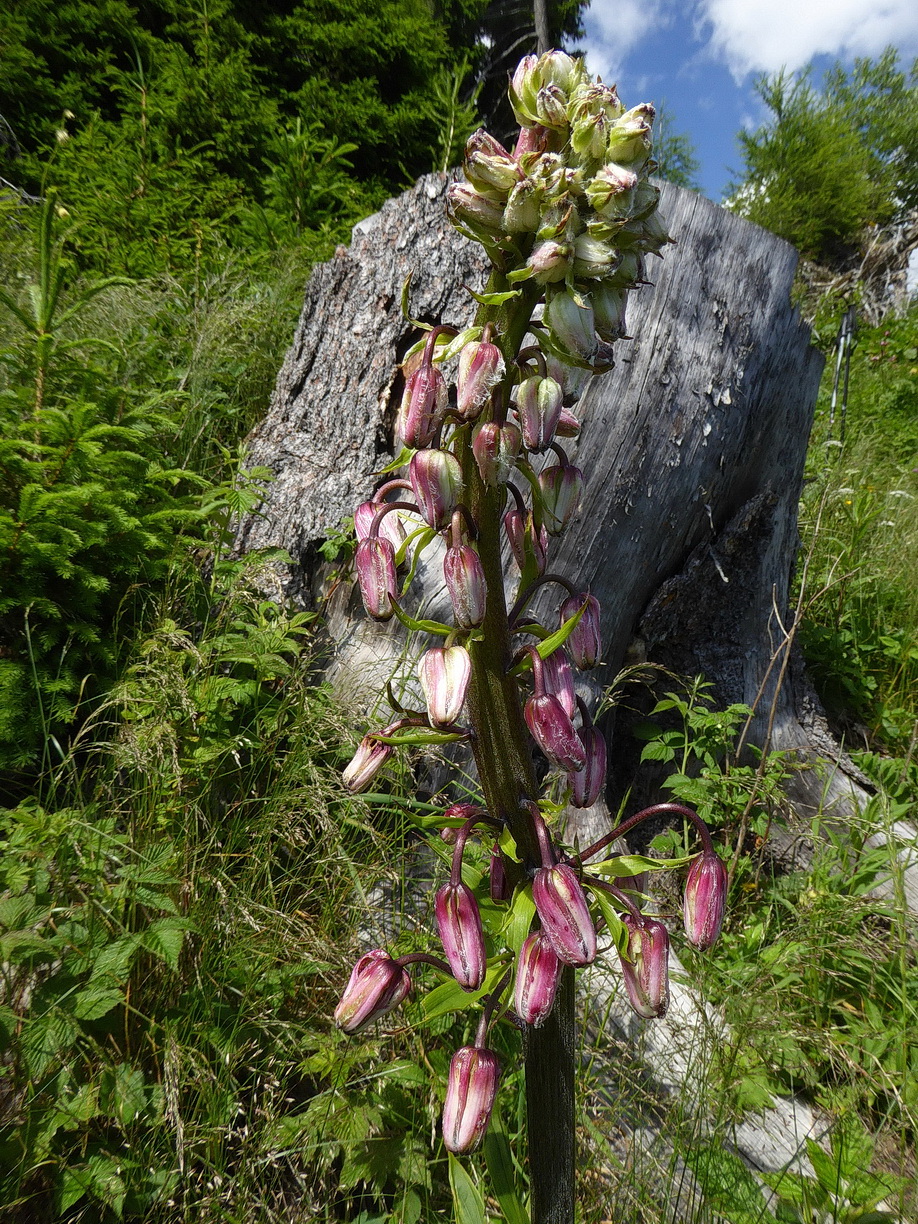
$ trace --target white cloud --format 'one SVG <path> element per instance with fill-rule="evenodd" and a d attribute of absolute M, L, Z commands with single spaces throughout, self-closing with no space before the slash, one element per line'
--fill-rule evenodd
<path fill-rule="evenodd" d="M 847 58 L 857 55 L 875 56 L 890 44 L 907 54 L 918 51 L 918 4 L 913 0 L 877 0 L 871 5 L 860 0 L 699 0 L 697 15 L 710 29 L 709 51 L 725 61 L 738 83 L 748 72 L 802 68 L 814 55 L 825 54 Z"/>
<path fill-rule="evenodd" d="M 614 83 L 621 77 L 623 63 L 628 54 L 643 40 L 667 22 L 664 14 L 665 0 L 593 0 L 583 19 L 585 33 L 584 44 L 589 71 L 594 75 L 599 74 L 605 82 Z"/>

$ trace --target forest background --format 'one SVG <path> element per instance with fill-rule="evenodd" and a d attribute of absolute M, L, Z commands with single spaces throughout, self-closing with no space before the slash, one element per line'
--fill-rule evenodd
<path fill-rule="evenodd" d="M 321 662 L 321 614 L 265 600 L 258 577 L 277 555 L 231 556 L 233 517 L 256 507 L 269 472 L 246 470 L 243 439 L 265 410 L 313 264 L 347 241 L 350 226 L 427 171 L 457 165 L 466 136 L 480 122 L 504 136 L 511 122 L 501 106 L 507 68 L 535 44 L 528 8 L 479 0 L 422 0 L 147 3 L 19 0 L 0 13 L 0 838 L 0 1219 L 337 1220 L 366 1224 L 447 1217 L 451 1195 L 444 1154 L 429 1148 L 438 1090 L 456 1036 L 446 1015 L 367 1039 L 345 1040 L 328 1021 L 358 943 L 357 912 L 414 832 L 407 778 L 390 773 L 387 803 L 370 810 L 338 782 L 360 732 L 315 678 Z M 724 1049 L 697 1094 L 710 1103 L 706 1134 L 677 1102 L 664 1105 L 672 1148 L 651 1154 L 618 1142 L 624 1114 L 664 1106 L 636 1073 L 632 1100 L 610 1102 L 586 1050 L 581 1108 L 584 1221 L 659 1212 L 688 1165 L 705 1197 L 695 1207 L 736 1223 L 774 1218 L 758 1184 L 720 1142 L 744 1111 L 798 1089 L 839 1120 L 815 1178 L 782 1179 L 783 1219 L 865 1220 L 880 1198 L 914 1220 L 918 997 L 913 928 L 890 855 L 865 843 L 918 802 L 918 309 L 877 275 L 871 251 L 907 248 L 918 202 L 918 76 L 890 53 L 825 78 L 762 78 L 769 123 L 740 135 L 745 163 L 729 204 L 801 248 L 800 302 L 828 359 L 801 510 L 810 584 L 800 636 L 810 671 L 835 728 L 876 792 L 851 840 L 823 839 L 810 869 L 782 872 L 768 856 L 767 830 L 783 818 L 778 785 L 757 803 L 748 838 L 734 845 L 744 797 L 732 753 L 745 713 L 715 708 L 701 678 L 676 677 L 647 731 L 647 757 L 674 763 L 668 794 L 718 807 L 724 852 L 737 860 L 723 945 L 690 968 L 746 1040 Z M 662 176 L 691 187 L 694 151 L 668 116 L 658 154 Z M 844 402 L 830 407 L 838 325 L 850 306 L 860 313 Z M 517 1178 L 526 1179 L 512 1073 L 501 1123 Z M 575 46 L 582 3 L 549 5 L 553 39 Z M 470 1162 L 481 1218 L 502 1218 L 485 1163 Z M 352 534 L 345 524 L 325 552 L 346 573 Z"/>

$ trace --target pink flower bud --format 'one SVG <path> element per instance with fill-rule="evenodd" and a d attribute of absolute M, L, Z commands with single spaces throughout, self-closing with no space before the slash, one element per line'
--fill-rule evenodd
<path fill-rule="evenodd" d="M 466 1046 L 459 1049 L 452 1058 L 448 1074 L 443 1113 L 443 1141 L 448 1151 L 458 1155 L 473 1151 L 482 1140 L 487 1129 L 496 1096 L 500 1072 L 499 1061 L 495 1053 L 487 1048 Z"/>
<path fill-rule="evenodd" d="M 394 751 L 393 745 L 382 743 L 371 734 L 363 738 L 354 756 L 342 774 L 342 782 L 353 793 L 361 793 L 367 789 Z"/>
<path fill-rule="evenodd" d="M 423 363 L 407 379 L 396 423 L 396 436 L 398 441 L 411 448 L 420 448 L 428 446 L 432 440 L 441 416 L 447 405 L 447 390 L 443 375 L 431 362 Z"/>
<path fill-rule="evenodd" d="M 478 428 L 472 443 L 473 452 L 482 480 L 491 487 L 495 487 L 506 482 L 518 459 L 522 441 L 519 429 L 511 423 L 486 422 Z"/>
<path fill-rule="evenodd" d="M 567 408 L 562 407 L 559 417 L 555 432 L 556 436 L 562 438 L 574 438 L 578 437 L 581 431 L 581 424 L 577 417 Z"/>
<path fill-rule="evenodd" d="M 668 961 L 669 937 L 665 926 L 659 920 L 626 914 L 623 920 L 629 932 L 629 960 L 620 959 L 626 988 L 632 1008 L 641 1016 L 648 1019 L 663 1017 L 669 1005 Z"/>
<path fill-rule="evenodd" d="M 397 587 L 395 553 L 392 543 L 387 539 L 378 536 L 365 539 L 358 544 L 355 556 L 357 574 L 364 606 L 369 616 L 376 620 L 382 621 L 390 619 L 393 614 L 392 601 L 396 598 Z"/>
<path fill-rule="evenodd" d="M 534 559 L 537 571 L 540 575 L 544 571 L 547 557 L 548 537 L 544 526 L 536 534 L 531 513 L 524 515 L 515 506 L 504 515 L 504 525 L 513 555 L 521 569 L 525 567 L 527 551 L 531 553 Z"/>
<path fill-rule="evenodd" d="M 562 603 L 560 611 L 560 621 L 562 625 L 580 610 L 585 600 L 587 605 L 577 624 L 571 632 L 565 644 L 576 667 L 581 670 L 587 670 L 595 666 L 602 657 L 600 604 L 597 599 L 590 594 L 571 596 Z"/>
<path fill-rule="evenodd" d="M 389 540 L 397 551 L 407 537 L 406 523 L 403 512 L 399 510 L 392 510 L 381 519 L 378 530 L 379 535 Z M 354 513 L 355 531 L 358 542 L 367 538 L 375 516 L 384 503 L 369 500 L 360 504 Z M 421 525 L 418 518 L 410 527 Z"/>
<path fill-rule="evenodd" d="M 485 618 L 487 588 L 483 569 L 477 552 L 469 545 L 459 545 L 448 548 L 444 560 L 444 577 L 452 604 L 457 625 L 463 628 L 471 628 L 479 626 Z"/>
<path fill-rule="evenodd" d="M 533 126 L 522 126 L 513 153 L 514 158 L 519 161 L 525 155 L 529 153 L 539 154 L 545 151 L 547 147 L 547 131 L 539 125 Z"/>
<path fill-rule="evenodd" d="M 502 853 L 496 845 L 491 852 L 489 867 L 489 891 L 491 899 L 496 903 L 505 902 L 510 899 L 511 892 L 507 878 Z"/>
<path fill-rule="evenodd" d="M 556 426 L 562 410 L 563 393 L 559 384 L 552 378 L 533 375 L 523 380 L 519 387 L 517 395 L 517 412 L 519 417 L 523 441 L 529 451 L 543 452 L 553 440 Z"/>
<path fill-rule="evenodd" d="M 540 487 L 545 518 L 545 525 L 550 534 L 559 534 L 565 527 L 579 507 L 583 489 L 583 480 L 581 470 L 570 464 L 565 463 L 550 466 L 539 473 L 538 482 Z"/>
<path fill-rule="evenodd" d="M 439 934 L 446 956 L 457 982 L 467 991 L 479 990 L 484 980 L 487 964 L 482 925 L 477 902 L 470 888 L 461 882 L 457 884 L 448 883 L 438 890 L 435 900 L 435 913 Z"/>
<path fill-rule="evenodd" d="M 478 231 L 494 235 L 502 232 L 503 211 L 504 207 L 503 202 L 493 200 L 466 183 L 454 182 L 447 189 L 447 207 L 451 216 Z"/>
<path fill-rule="evenodd" d="M 334 1013 L 335 1022 L 345 1033 L 355 1034 L 399 1004 L 411 990 L 411 979 L 406 969 L 398 964 L 382 949 L 375 949 L 362 956 L 353 969 L 348 984 Z"/>
<path fill-rule="evenodd" d="M 694 946 L 703 950 L 712 946 L 719 936 L 723 921 L 728 881 L 726 868 L 716 851 L 712 849 L 705 851 L 692 862 L 686 880 L 683 909 L 685 930 L 690 943 Z"/>
<path fill-rule="evenodd" d="M 564 964 L 556 954 L 544 931 L 539 930 L 529 935 L 523 944 L 518 959 L 513 1010 L 530 1026 L 539 1027 L 551 1012 Z"/>
<path fill-rule="evenodd" d="M 557 697 L 569 718 L 573 718 L 577 708 L 577 704 L 573 672 L 564 649 L 559 647 L 542 661 L 542 681 L 544 691 L 552 694 Z"/>
<path fill-rule="evenodd" d="M 418 666 L 418 674 L 426 701 L 429 721 L 433 727 L 444 729 L 453 725 L 461 714 L 471 673 L 471 662 L 468 652 L 461 646 L 431 648 L 423 655 Z"/>
<path fill-rule="evenodd" d="M 524 709 L 524 716 L 531 734 L 540 748 L 552 764 L 568 771 L 577 771 L 584 768 L 586 759 L 583 745 L 573 725 L 571 718 L 566 712 L 558 698 L 549 693 L 529 697 Z"/>
<path fill-rule="evenodd" d="M 568 779 L 572 789 L 572 802 L 575 807 L 582 808 L 591 807 L 597 800 L 605 785 L 607 759 L 605 738 L 595 726 L 591 724 L 580 729 L 578 733 L 584 748 L 586 763 L 583 770 L 569 773 Z"/>
<path fill-rule="evenodd" d="M 592 963 L 596 953 L 596 933 L 583 890 L 573 869 L 568 864 L 559 864 L 552 867 L 542 867 L 536 871 L 533 880 L 533 898 L 545 935 L 559 959 L 568 964 L 580 967 Z"/>
<path fill-rule="evenodd" d="M 479 415 L 491 391 L 505 372 L 505 364 L 500 348 L 488 341 L 466 343 L 459 355 L 457 381 L 457 410 L 468 421 Z"/>
<path fill-rule="evenodd" d="M 533 250 L 527 262 L 536 280 L 543 284 L 564 280 L 571 265 L 573 257 L 573 246 L 569 243 L 562 243 L 552 239 L 546 239 L 538 244 Z"/>
<path fill-rule="evenodd" d="M 520 180 L 520 170 L 518 164 L 496 140 L 481 129 L 468 140 L 463 166 L 466 177 L 473 186 L 480 191 L 507 194 Z"/>
<path fill-rule="evenodd" d="M 424 448 L 413 455 L 409 467 L 409 478 L 422 515 L 429 526 L 439 529 L 447 524 L 458 503 L 463 487 L 461 467 L 457 458 L 451 452 Z"/>

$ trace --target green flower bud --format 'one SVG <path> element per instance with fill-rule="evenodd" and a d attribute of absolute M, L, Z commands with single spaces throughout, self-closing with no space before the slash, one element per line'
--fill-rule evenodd
<path fill-rule="evenodd" d="M 540 192 L 530 178 L 516 184 L 510 193 L 503 215 L 503 226 L 507 233 L 536 232 L 540 223 L 540 206 L 539 202 Z"/>
<path fill-rule="evenodd" d="M 576 298 L 570 291 L 560 291 L 553 294 L 545 309 L 543 320 L 549 327 L 553 335 L 563 348 L 579 356 L 588 357 L 595 351 L 596 343 L 593 308 L 585 300 Z"/>
<path fill-rule="evenodd" d="M 639 177 L 630 169 L 611 162 L 602 167 L 587 185 L 585 191 L 590 205 L 599 216 L 611 220 L 626 219 L 630 216 L 634 204 Z"/>
<path fill-rule="evenodd" d="M 560 281 L 565 278 L 570 267 L 574 249 L 570 243 L 562 243 L 552 240 L 547 240 L 536 246 L 527 262 L 537 280 L 542 284 Z"/>
<path fill-rule="evenodd" d="M 612 246 L 588 234 L 581 234 L 575 239 L 573 271 L 576 277 L 601 278 L 609 275 L 620 261 L 620 255 Z"/>

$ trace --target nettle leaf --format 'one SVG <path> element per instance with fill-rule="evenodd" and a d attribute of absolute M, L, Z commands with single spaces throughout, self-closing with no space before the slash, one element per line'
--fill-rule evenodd
<path fill-rule="evenodd" d="M 30 1078 L 39 1079 L 51 1068 L 67 1061 L 70 1052 L 80 1035 L 80 1030 L 74 1019 L 57 1007 L 41 1016 L 27 1019 L 23 1032 L 22 1047 Z"/>
<path fill-rule="evenodd" d="M 100 1099 L 103 1108 L 122 1125 L 127 1125 L 145 1111 L 147 1106 L 147 1086 L 142 1073 L 128 1064 L 122 1063 L 111 1069 L 107 1069 L 103 1077 Z"/>
<path fill-rule="evenodd" d="M 141 945 L 141 937 L 135 933 L 120 937 L 100 950 L 94 960 L 91 981 L 95 982 L 101 978 L 107 977 L 119 982 L 124 980 L 127 976 L 134 956 Z"/>

